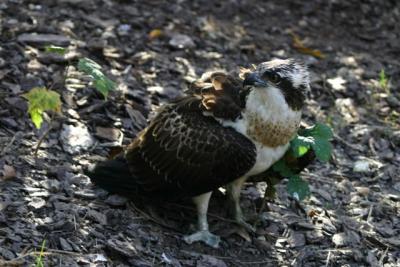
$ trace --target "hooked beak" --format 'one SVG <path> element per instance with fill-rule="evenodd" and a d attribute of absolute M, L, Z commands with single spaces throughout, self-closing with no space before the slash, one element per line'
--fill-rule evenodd
<path fill-rule="evenodd" d="M 254 72 L 253 73 L 249 73 L 245 74 L 245 78 L 243 82 L 243 86 L 249 86 L 264 87 L 268 86 L 267 82 L 262 79 L 258 74 L 259 73 Z"/>

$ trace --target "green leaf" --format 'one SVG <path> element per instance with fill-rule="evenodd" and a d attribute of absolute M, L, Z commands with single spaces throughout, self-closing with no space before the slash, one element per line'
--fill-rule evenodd
<path fill-rule="evenodd" d="M 100 70 L 102 67 L 94 61 L 88 58 L 83 58 L 79 60 L 78 64 L 78 68 L 79 70 L 88 74 L 91 75 L 91 71 L 92 72 L 95 70 Z"/>
<path fill-rule="evenodd" d="M 28 112 L 30 113 L 31 119 L 37 129 L 39 129 L 40 128 L 43 121 L 42 114 L 43 111 L 39 109 L 35 109 L 31 110 L 29 108 Z"/>
<path fill-rule="evenodd" d="M 291 148 L 292 152 L 295 157 L 300 157 L 306 153 L 310 147 L 314 150 L 317 158 L 322 161 L 326 162 L 330 159 L 332 151 L 332 146 L 329 140 L 332 139 L 333 135 L 331 128 L 325 124 L 317 123 L 311 127 L 304 129 L 299 130 L 299 134 L 296 138 L 291 141 Z"/>
<path fill-rule="evenodd" d="M 310 136 L 317 137 L 328 140 L 333 138 L 333 134 L 331 128 L 328 126 L 324 124 L 320 123 L 317 123 L 311 127 L 304 129 L 299 130 L 299 134 L 302 136 Z"/>
<path fill-rule="evenodd" d="M 64 55 L 67 51 L 67 49 L 66 48 L 52 45 L 47 45 L 49 46 L 45 46 L 45 52 L 51 53 L 55 53 L 60 55 Z"/>
<path fill-rule="evenodd" d="M 386 75 L 384 69 L 381 69 L 380 73 L 379 74 L 379 83 L 381 88 L 385 90 L 387 89 L 388 85 L 388 80 Z"/>
<path fill-rule="evenodd" d="M 109 91 L 114 90 L 116 86 L 115 82 L 114 82 L 105 76 L 103 72 L 101 70 L 101 66 L 94 61 L 88 58 L 84 58 L 79 60 L 78 65 L 78 70 L 83 72 L 88 75 L 93 79 L 95 88 L 105 97 L 103 98 L 107 98 Z"/>
<path fill-rule="evenodd" d="M 310 195 L 310 190 L 307 182 L 302 179 L 297 175 L 292 175 L 294 176 L 290 177 L 287 186 L 287 190 L 290 195 L 300 201 Z"/>
<path fill-rule="evenodd" d="M 281 159 L 278 161 L 273 165 L 272 164 L 273 171 L 277 172 L 284 177 L 290 177 L 294 175 L 294 173 L 290 170 L 289 166 L 287 166 L 286 162 L 282 159 Z"/>
<path fill-rule="evenodd" d="M 296 158 L 300 157 L 305 154 L 309 150 L 311 146 L 314 142 L 314 139 L 311 137 L 301 136 L 297 135 L 291 142 L 290 146 L 291 148 L 292 153 Z"/>
<path fill-rule="evenodd" d="M 25 99 L 29 100 L 28 101 L 28 111 L 34 124 L 36 128 L 40 128 L 43 121 L 42 113 L 45 111 L 50 111 L 61 112 L 61 103 L 60 96 L 57 92 L 47 89 L 43 87 L 36 87 L 32 89 L 27 93 L 22 95 Z"/>
<path fill-rule="evenodd" d="M 322 161 L 325 162 L 329 161 L 330 160 L 332 151 L 332 147 L 331 143 L 327 140 L 323 139 L 316 139 L 314 144 L 312 146 L 313 149 L 317 158 Z"/>
<path fill-rule="evenodd" d="M 319 160 L 327 162 L 330 159 L 332 151 L 332 146 L 329 140 L 332 139 L 333 135 L 332 131 L 328 125 L 317 123 L 311 127 L 304 129 L 300 129 L 294 139 L 290 143 L 290 149 L 288 152 L 296 158 L 300 158 L 312 148 L 316 156 Z M 301 177 L 291 170 L 288 164 L 285 160 L 290 160 L 284 157 L 272 165 L 272 170 L 289 179 L 287 187 L 289 194 L 299 200 L 301 200 L 308 196 L 310 192 L 307 182 L 301 179 Z M 267 183 L 271 190 L 265 193 L 269 196 L 274 196 L 274 188 Z"/>

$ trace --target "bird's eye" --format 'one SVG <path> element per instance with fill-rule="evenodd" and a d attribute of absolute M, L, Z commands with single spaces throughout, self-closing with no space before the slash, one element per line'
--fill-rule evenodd
<path fill-rule="evenodd" d="M 279 83 L 281 81 L 281 77 L 277 74 L 274 73 L 269 75 L 269 80 L 274 83 Z"/>
<path fill-rule="evenodd" d="M 280 75 L 274 72 L 270 71 L 266 71 L 263 76 L 265 76 L 263 77 L 273 83 L 278 84 L 280 83 L 281 79 Z"/>

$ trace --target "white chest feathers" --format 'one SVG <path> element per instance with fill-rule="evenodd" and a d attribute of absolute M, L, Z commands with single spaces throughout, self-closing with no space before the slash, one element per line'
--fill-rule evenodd
<path fill-rule="evenodd" d="M 290 141 L 296 133 L 300 124 L 301 116 L 301 111 L 294 111 L 288 106 L 282 93 L 278 88 L 269 88 L 267 89 L 255 89 L 250 92 L 247 99 L 246 108 L 243 113 L 241 118 L 233 122 L 224 121 L 220 122 L 225 126 L 230 126 L 253 141 L 256 146 L 257 152 L 257 157 L 256 162 L 252 169 L 245 176 L 254 175 L 263 172 L 283 156 L 289 146 Z"/>
<path fill-rule="evenodd" d="M 273 148 L 260 145 L 261 144 L 256 144 L 257 154 L 256 162 L 249 172 L 248 171 L 245 175 L 246 177 L 258 174 L 263 172 L 266 170 L 277 161 L 284 155 L 289 146 L 289 144 L 284 145 Z"/>

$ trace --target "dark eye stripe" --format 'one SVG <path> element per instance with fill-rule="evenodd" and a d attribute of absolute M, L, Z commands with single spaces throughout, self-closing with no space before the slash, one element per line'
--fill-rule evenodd
<path fill-rule="evenodd" d="M 295 90 L 295 88 L 293 86 L 292 81 L 287 78 L 281 78 L 281 81 L 279 85 L 279 88 L 286 92 L 290 92 L 291 90 Z"/>
<path fill-rule="evenodd" d="M 287 78 L 282 78 L 280 83 L 276 85 L 283 93 L 287 102 L 292 109 L 296 110 L 300 110 L 304 104 L 305 96 L 301 87 L 297 88 L 297 89 L 293 87 L 293 85 L 292 81 Z"/>

